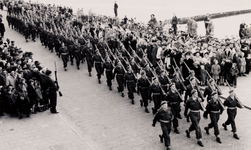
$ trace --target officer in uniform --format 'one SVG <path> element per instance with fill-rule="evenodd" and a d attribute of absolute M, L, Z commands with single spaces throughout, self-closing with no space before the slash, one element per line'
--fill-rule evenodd
<path fill-rule="evenodd" d="M 171 131 L 171 123 L 173 116 L 171 110 L 168 106 L 166 101 L 162 101 L 160 109 L 157 112 L 153 120 L 153 122 L 152 126 L 155 127 L 156 122 L 159 121 L 161 125 L 162 131 L 162 135 L 159 135 L 161 143 L 163 143 L 163 137 L 165 141 L 165 145 L 167 148 L 167 150 L 170 150 L 169 146 L 171 145 L 170 137 L 169 135 Z"/>
<path fill-rule="evenodd" d="M 136 80 L 136 78 L 134 73 L 133 72 L 132 68 L 129 66 L 128 66 L 127 70 L 128 70 L 124 77 L 125 85 L 126 87 L 127 85 L 128 94 L 128 98 L 131 99 L 131 103 L 133 104 L 135 103 L 134 100 L 134 92 L 137 78 Z"/>
<path fill-rule="evenodd" d="M 222 125 L 226 131 L 227 129 L 227 125 L 231 124 L 233 135 L 233 136 L 235 139 L 239 139 L 238 135 L 236 133 L 237 129 L 236 128 L 235 119 L 237 112 L 237 107 L 239 108 L 243 108 L 243 105 L 241 104 L 236 96 L 236 95 L 233 90 L 230 90 L 229 92 L 230 94 L 224 102 L 224 106 L 228 107 L 227 112 L 228 118 L 225 123 L 222 124 Z"/>
<path fill-rule="evenodd" d="M 208 126 L 203 129 L 205 129 L 207 134 L 209 134 L 209 130 L 210 128 L 214 128 L 214 133 L 216 137 L 216 141 L 219 143 L 222 143 L 219 137 L 218 136 L 219 134 L 218 123 L 220 116 L 224 110 L 224 106 L 220 104 L 221 102 L 216 91 L 212 93 L 211 98 L 208 102 L 207 106 L 206 107 L 206 111 L 204 112 L 203 117 L 207 119 L 208 114 L 210 114 L 210 119 L 211 121 L 209 125 L 208 123 Z"/>
<path fill-rule="evenodd" d="M 180 104 L 183 100 L 181 98 L 176 88 L 174 83 L 171 83 L 170 86 L 170 90 L 167 94 L 166 98 L 170 107 L 171 107 L 171 109 L 173 116 L 173 122 L 174 132 L 178 134 L 179 134 L 178 126 L 179 126 L 178 122 L 178 118 L 181 119 L 182 119 L 181 115 L 180 114 L 181 111 Z"/>
<path fill-rule="evenodd" d="M 145 110 L 146 111 L 144 112 L 149 113 L 149 111 L 147 107 L 148 106 L 149 92 L 150 81 L 147 79 L 146 74 L 144 70 L 142 70 L 141 73 L 141 77 L 138 81 L 137 86 L 137 93 L 141 95 L 142 100 L 140 100 L 140 104 L 142 108 L 144 104 Z"/>
<path fill-rule="evenodd" d="M 154 108 L 152 108 L 152 113 L 155 114 L 160 107 L 162 95 L 166 94 L 164 93 L 162 93 L 161 86 L 157 78 L 155 77 L 154 76 L 153 81 L 152 85 L 149 88 L 149 94 L 152 95 L 152 99 L 154 102 Z"/>
<path fill-rule="evenodd" d="M 184 114 L 186 118 L 188 115 L 188 109 L 190 109 L 189 116 L 191 120 L 192 123 L 188 130 L 186 130 L 186 134 L 189 139 L 190 137 L 190 132 L 195 130 L 196 131 L 196 135 L 197 143 L 199 146 L 204 147 L 204 146 L 201 140 L 202 136 L 201 131 L 199 124 L 200 118 L 200 110 L 204 110 L 203 109 L 199 101 L 202 99 L 198 98 L 198 93 L 195 89 L 191 91 L 191 95 L 193 95 L 188 99 L 186 104 Z"/>
<path fill-rule="evenodd" d="M 69 55 L 68 57 L 69 51 L 67 47 L 66 47 L 64 42 L 62 42 L 62 45 L 60 49 L 59 50 L 59 55 L 61 56 L 63 63 L 64 70 L 67 71 L 67 65 L 68 59 Z"/>
<path fill-rule="evenodd" d="M 113 77 L 114 78 L 116 74 L 116 78 L 118 85 L 118 87 L 117 88 L 119 93 L 121 93 L 121 96 L 124 97 L 124 92 L 123 94 L 124 88 L 124 80 L 125 70 L 122 65 L 120 61 L 118 59 L 117 61 L 117 65 L 115 69 L 114 68 Z"/>
<path fill-rule="evenodd" d="M 107 58 L 105 64 L 104 62 L 103 67 L 106 71 L 107 85 L 108 86 L 111 91 L 112 89 L 112 82 L 113 76 L 112 72 L 114 68 L 114 67 L 110 59 L 111 58 Z"/>

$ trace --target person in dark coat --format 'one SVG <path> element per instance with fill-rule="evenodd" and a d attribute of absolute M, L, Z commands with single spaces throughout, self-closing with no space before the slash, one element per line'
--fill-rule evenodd
<path fill-rule="evenodd" d="M 5 29 L 5 27 L 3 23 L 2 24 L 2 19 L 0 17 L 0 32 L 2 39 L 4 37 Z"/>
<path fill-rule="evenodd" d="M 67 71 L 67 64 L 69 56 L 68 57 L 69 51 L 67 47 L 66 47 L 64 42 L 62 42 L 62 44 L 59 50 L 59 55 L 61 56 L 63 63 L 64 70 Z"/>
<path fill-rule="evenodd" d="M 118 6 L 116 2 L 116 0 L 114 4 L 114 10 L 115 16 L 116 18 L 118 14 L 117 9 L 118 11 Z"/>
<path fill-rule="evenodd" d="M 177 33 L 177 28 L 178 20 L 175 14 L 173 14 L 172 21 L 171 20 L 173 31 L 174 31 L 174 35 L 178 34 Z"/>
<path fill-rule="evenodd" d="M 116 78 L 118 86 L 117 88 L 119 93 L 121 93 L 121 96 L 124 97 L 124 92 L 123 94 L 124 88 L 124 80 L 125 70 L 122 65 L 120 61 L 119 62 L 118 60 L 117 65 L 114 70 L 113 74 L 113 78 L 114 78 L 116 74 Z"/>
<path fill-rule="evenodd" d="M 182 119 L 181 114 L 180 116 L 181 109 L 180 107 L 180 103 L 183 101 L 179 95 L 179 94 L 176 88 L 174 83 L 171 83 L 170 86 L 170 90 L 167 94 L 166 98 L 170 107 L 171 107 L 171 109 L 173 116 L 173 122 L 174 132 L 178 134 L 180 133 L 178 129 L 179 125 L 178 123 L 178 119 Z"/>
<path fill-rule="evenodd" d="M 171 145 L 170 137 L 169 135 L 171 131 L 171 123 L 173 116 L 173 115 L 170 108 L 168 106 L 166 101 L 162 101 L 160 109 L 157 112 L 153 120 L 152 126 L 155 127 L 156 122 L 159 121 L 162 129 L 162 135 L 159 135 L 161 143 L 163 143 L 163 137 L 164 139 L 165 145 L 167 148 L 167 150 L 170 150 L 169 146 Z"/>
<path fill-rule="evenodd" d="M 142 99 L 140 100 L 140 104 L 142 108 L 144 104 L 145 110 L 146 111 L 144 112 L 149 113 L 149 111 L 147 107 L 148 106 L 149 92 L 150 82 L 147 78 L 146 74 L 144 70 L 142 70 L 141 73 L 141 77 L 138 81 L 137 86 L 137 93 L 140 94 Z"/>
<path fill-rule="evenodd" d="M 199 101 L 201 101 L 202 100 L 198 97 L 198 93 L 197 90 L 192 90 L 191 95 L 192 93 L 192 97 L 189 98 L 186 104 L 184 114 L 186 118 L 189 114 L 189 116 L 191 120 L 192 123 L 188 130 L 186 130 L 186 134 L 189 139 L 190 137 L 190 132 L 195 130 L 196 131 L 196 135 L 197 143 L 199 146 L 204 147 L 204 146 L 201 140 L 202 136 L 201 131 L 201 129 L 199 125 L 200 119 L 200 110 L 204 110 L 203 109 Z M 188 115 L 188 113 L 188 109 L 190 109 L 190 111 Z"/>
<path fill-rule="evenodd" d="M 152 95 L 152 99 L 154 103 L 154 108 L 152 108 L 152 113 L 155 114 L 160 107 L 162 95 L 166 94 L 164 93 L 162 93 L 161 86 L 157 78 L 155 77 L 154 76 L 153 81 L 152 85 L 149 88 L 149 94 Z"/>
<path fill-rule="evenodd" d="M 112 84 L 113 74 L 112 74 L 114 67 L 109 57 L 107 60 L 106 58 L 106 62 L 103 64 L 103 68 L 106 70 L 105 74 L 106 72 L 107 85 L 111 91 L 112 89 Z"/>
<path fill-rule="evenodd" d="M 237 131 L 235 122 L 235 118 L 237 114 L 237 107 L 239 108 L 243 108 L 243 106 L 239 101 L 239 100 L 233 90 L 231 89 L 229 92 L 230 94 L 224 102 L 224 106 L 228 107 L 227 111 L 228 119 L 221 125 L 223 126 L 225 130 L 227 130 L 227 126 L 231 124 L 233 135 L 233 136 L 235 139 L 239 139 L 238 135 L 236 133 Z"/>
<path fill-rule="evenodd" d="M 103 63 L 106 63 L 102 61 L 104 60 L 103 59 L 102 56 L 97 48 L 95 51 L 95 55 L 93 56 L 93 60 L 95 63 L 95 67 L 97 74 L 98 79 L 98 83 L 101 84 L 101 80 L 99 79 L 101 79 L 101 75 L 102 75 L 104 70 L 103 69 Z"/>
<path fill-rule="evenodd" d="M 212 99 L 212 93 L 215 92 L 219 95 L 222 95 L 221 91 L 216 87 L 216 85 L 215 81 L 211 78 L 208 82 L 209 82 L 207 87 L 205 89 L 204 93 L 204 97 L 208 96 L 207 97 L 207 102 Z"/>
<path fill-rule="evenodd" d="M 81 57 L 80 44 L 79 45 L 78 39 L 76 39 L 74 44 L 73 47 L 73 54 L 76 60 L 76 65 L 78 70 L 81 68 L 79 68 Z"/>
<path fill-rule="evenodd" d="M 135 74 L 133 72 L 132 68 L 129 66 L 128 65 L 127 72 L 124 77 L 124 85 L 127 86 L 128 94 L 128 98 L 131 99 L 131 103 L 133 104 L 135 103 L 134 100 L 134 95 L 135 87 L 136 83 L 135 85 L 137 79 L 136 78 Z"/>
<path fill-rule="evenodd" d="M 50 110 L 52 114 L 56 114 L 59 113 L 56 108 L 57 104 L 57 93 L 58 89 L 55 83 L 56 82 L 52 80 L 50 76 L 51 75 L 51 71 L 50 70 L 46 70 L 45 74 L 46 76 L 46 83 L 48 91 L 49 92 L 48 97 L 50 101 Z"/>
<path fill-rule="evenodd" d="M 89 75 L 90 77 L 91 75 L 93 65 L 93 61 L 94 49 L 91 43 L 90 44 L 90 40 L 88 40 L 85 47 L 84 46 L 83 53 L 83 57 L 86 58 L 87 64 Z"/>
<path fill-rule="evenodd" d="M 208 102 L 207 107 L 206 105 L 206 110 L 203 115 L 203 116 L 206 120 L 209 113 L 210 115 L 210 119 L 211 121 L 209 125 L 208 123 L 208 126 L 203 129 L 205 129 L 207 134 L 209 135 L 209 130 L 210 128 L 214 128 L 214 133 L 216 137 L 216 141 L 219 143 L 222 143 L 219 137 L 218 136 L 220 133 L 218 127 L 218 123 L 220 116 L 224 110 L 224 108 L 223 104 L 219 104 L 222 103 L 219 98 L 217 92 L 213 92 L 211 95 L 211 98 Z"/>

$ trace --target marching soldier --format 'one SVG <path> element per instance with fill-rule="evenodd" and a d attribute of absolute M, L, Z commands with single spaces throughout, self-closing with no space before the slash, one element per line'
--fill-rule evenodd
<path fill-rule="evenodd" d="M 199 124 L 200 118 L 200 110 L 204 110 L 203 109 L 199 101 L 200 101 L 200 98 L 198 98 L 198 94 L 197 90 L 193 89 L 191 93 L 192 96 L 188 99 L 186 104 L 184 114 L 186 118 L 189 114 L 189 116 L 191 120 L 192 123 L 188 130 L 186 130 L 186 134 L 189 139 L 190 137 L 190 132 L 195 130 L 196 134 L 197 144 L 202 147 L 204 147 L 204 146 L 201 140 L 202 136 L 201 131 Z M 188 115 L 188 113 L 188 109 L 190 109 L 190 111 Z"/>
<path fill-rule="evenodd" d="M 67 65 L 68 59 L 69 55 L 68 57 L 69 51 L 67 47 L 66 47 L 64 42 L 62 42 L 61 48 L 59 50 L 59 55 L 60 55 L 63 62 L 63 66 L 65 71 L 67 71 Z"/>
<path fill-rule="evenodd" d="M 161 104 L 161 106 L 154 118 L 153 121 L 153 122 L 152 126 L 155 127 L 156 122 L 159 121 L 161 125 L 162 131 L 163 132 L 162 135 L 159 135 L 161 143 L 163 143 L 163 137 L 165 141 L 165 145 L 167 148 L 167 150 L 170 150 L 169 146 L 171 145 L 170 137 L 169 135 L 171 131 L 171 123 L 173 116 L 171 111 L 169 107 L 168 106 L 166 101 L 163 101 Z"/>
<path fill-rule="evenodd" d="M 134 94 L 136 82 L 137 79 L 136 78 L 131 67 L 129 65 L 127 69 L 128 70 L 126 74 L 125 73 L 124 82 L 125 86 L 127 86 L 128 94 L 129 99 L 131 99 L 131 103 L 133 104 L 135 103 L 134 100 Z"/>
<path fill-rule="evenodd" d="M 141 73 L 141 77 L 138 81 L 137 86 L 137 91 L 138 95 L 140 93 L 142 100 L 140 100 L 140 104 L 142 108 L 143 106 L 143 104 L 145 108 L 145 112 L 148 113 L 149 113 L 149 111 L 147 107 L 148 106 L 149 92 L 150 81 L 147 79 L 145 71 L 142 70 Z"/>
<path fill-rule="evenodd" d="M 170 85 L 170 91 L 168 92 L 166 97 L 169 105 L 171 108 L 171 109 L 173 116 L 173 122 L 174 132 L 178 134 L 180 133 L 178 129 L 179 124 L 178 123 L 178 119 L 182 119 L 181 115 L 180 114 L 181 110 L 180 107 L 180 103 L 183 101 L 177 92 L 178 92 L 176 88 L 175 89 L 175 85 L 176 84 L 172 83 Z"/>
<path fill-rule="evenodd" d="M 98 79 L 98 83 L 101 84 L 101 79 L 100 81 L 101 77 L 101 74 L 103 74 L 103 62 L 104 64 L 103 59 L 98 49 L 96 49 L 95 52 L 96 53 L 93 57 L 93 61 L 95 62 L 95 67 L 97 74 Z"/>
<path fill-rule="evenodd" d="M 207 97 L 207 101 L 210 101 L 208 100 L 212 99 L 212 93 L 215 92 L 219 95 L 223 95 L 222 94 L 216 87 L 215 83 L 213 79 L 210 79 L 208 85 L 205 89 L 204 93 L 204 97 L 208 96 Z"/>
<path fill-rule="evenodd" d="M 75 42 L 73 46 L 73 53 L 76 60 L 77 69 L 79 70 L 81 68 L 79 68 L 81 57 L 80 45 L 77 38 L 76 40 L 75 38 Z"/>
<path fill-rule="evenodd" d="M 112 72 L 114 68 L 114 67 L 110 59 L 111 58 L 107 58 L 105 63 L 103 64 L 103 68 L 106 69 L 106 74 L 107 82 L 107 86 L 109 86 L 109 89 L 112 90 L 112 82 L 113 76 Z"/>
<path fill-rule="evenodd" d="M 91 45 L 90 40 L 87 40 L 86 46 L 83 51 L 83 57 L 85 57 L 87 62 L 88 72 L 89 72 L 89 76 L 91 76 L 92 69 L 93 65 L 93 56 L 94 50 L 92 44 Z"/>
<path fill-rule="evenodd" d="M 120 61 L 118 59 L 117 62 L 118 60 L 116 68 L 114 70 L 113 74 L 113 78 L 114 78 L 116 74 L 116 78 L 118 85 L 118 87 L 117 88 L 119 93 L 121 93 L 121 96 L 124 97 L 124 92 L 123 94 L 124 88 L 124 79 L 125 71 Z"/>
<path fill-rule="evenodd" d="M 159 71 L 161 72 L 159 78 L 158 78 L 162 88 L 163 89 L 166 94 L 168 90 L 169 92 L 169 84 L 170 84 L 167 76 L 164 71 L 164 70 Z M 162 100 L 166 99 L 164 98 L 166 97 L 162 97 Z"/>
<path fill-rule="evenodd" d="M 208 126 L 203 129 L 205 129 L 207 134 L 209 135 L 209 130 L 210 128 L 214 128 L 214 133 L 216 137 L 216 141 L 219 143 L 222 143 L 219 137 L 218 136 L 219 134 L 218 123 L 220 116 L 224 110 L 224 106 L 219 103 L 221 103 L 219 98 L 217 92 L 213 92 L 211 96 L 211 98 L 208 102 L 207 107 L 206 105 L 206 110 L 203 115 L 203 117 L 207 119 L 208 114 L 210 114 L 210 119 L 211 121 L 209 125 L 208 123 Z"/>
<path fill-rule="evenodd" d="M 154 102 L 154 108 L 152 108 L 152 113 L 155 114 L 160 107 L 161 101 L 162 101 L 161 99 L 162 95 L 166 94 L 164 93 L 162 93 L 161 89 L 161 85 L 160 85 L 158 80 L 155 76 L 153 79 L 153 83 L 152 84 L 149 88 L 149 94 L 152 95 L 152 99 Z"/>
<path fill-rule="evenodd" d="M 239 139 L 238 135 L 236 133 L 237 129 L 236 128 L 235 119 L 237 112 L 237 107 L 239 108 L 243 108 L 243 107 L 240 103 L 238 97 L 237 99 L 236 95 L 233 90 L 230 90 L 229 92 L 230 94 L 224 102 L 224 106 L 227 106 L 228 108 L 227 110 L 228 118 L 225 123 L 222 124 L 222 125 L 226 131 L 227 129 L 227 125 L 231 124 L 233 135 L 233 136 L 235 139 Z"/>

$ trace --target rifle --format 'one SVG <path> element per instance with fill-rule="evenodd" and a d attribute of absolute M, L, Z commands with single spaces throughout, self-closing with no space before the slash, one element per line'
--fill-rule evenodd
<path fill-rule="evenodd" d="M 56 62 L 54 60 L 55 70 L 55 82 L 57 89 L 58 92 L 60 97 L 63 96 L 60 90 L 59 91 L 59 87 L 57 79 L 57 71 Z"/>
<path fill-rule="evenodd" d="M 210 75 L 207 70 L 205 70 L 210 79 L 213 79 L 215 84 L 214 84 L 217 89 L 218 89 L 221 94 L 222 92 L 222 91 L 215 82 L 215 81 Z"/>
<path fill-rule="evenodd" d="M 179 75 L 182 82 L 184 82 L 185 81 L 182 75 L 179 67 L 178 67 L 176 62 L 174 58 L 173 59 L 175 66 L 175 68 L 173 68 L 175 72 L 178 71 L 178 75 Z M 178 70 L 175 70 L 176 69 Z"/>
<path fill-rule="evenodd" d="M 178 79 L 181 84 L 184 90 L 186 91 L 187 89 L 183 82 L 182 82 L 182 79 L 180 79 L 179 76 Z M 176 71 L 176 69 L 172 66 L 176 74 L 179 75 L 179 73 Z M 183 79 L 183 80 L 185 80 Z"/>

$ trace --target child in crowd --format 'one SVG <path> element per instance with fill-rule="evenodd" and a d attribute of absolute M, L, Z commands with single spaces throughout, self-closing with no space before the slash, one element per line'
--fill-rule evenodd
<path fill-rule="evenodd" d="M 247 76 L 245 75 L 246 69 L 246 60 L 244 56 L 244 55 L 243 51 L 241 54 L 240 52 L 240 63 L 239 61 L 240 65 L 239 63 L 240 67 L 240 76 Z"/>
<path fill-rule="evenodd" d="M 237 77 L 239 73 L 239 71 L 237 67 L 236 63 L 232 63 L 232 66 L 229 71 L 230 73 L 228 79 L 228 81 L 231 87 L 232 85 L 235 89 L 237 85 Z"/>
<path fill-rule="evenodd" d="M 221 73 L 221 68 L 219 64 L 218 63 L 218 59 L 217 61 L 215 58 L 214 63 L 211 68 L 212 77 L 215 81 L 216 84 L 218 84 L 219 77 L 220 71 Z"/>

